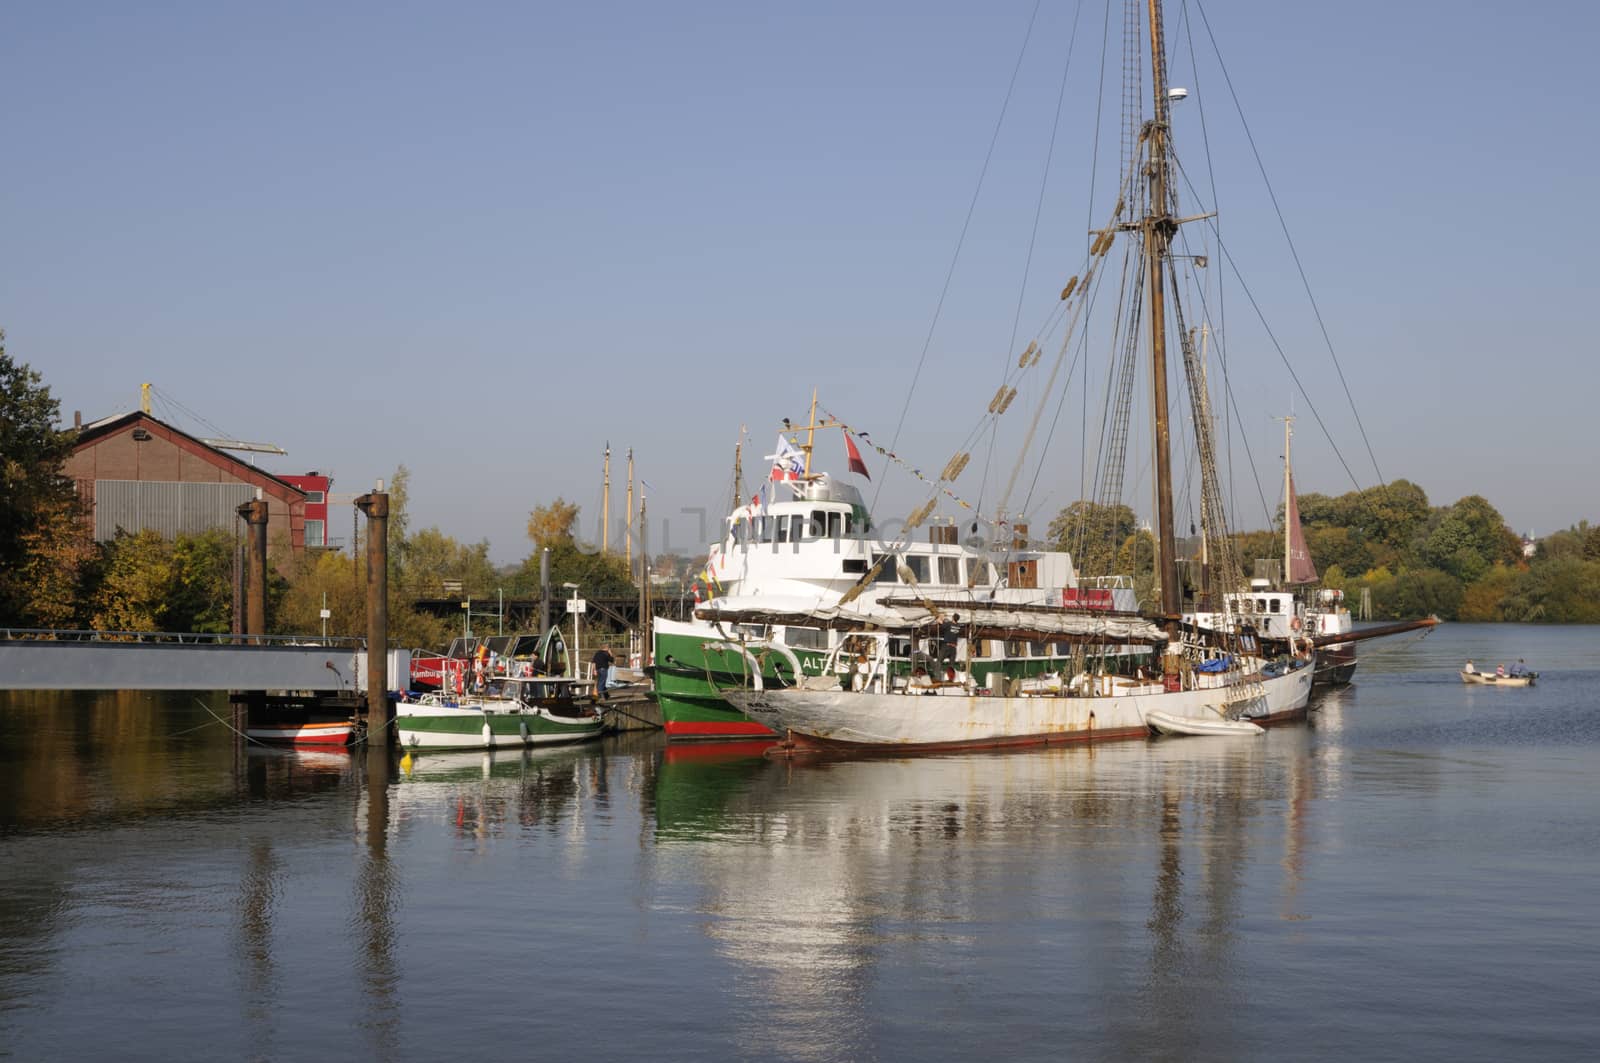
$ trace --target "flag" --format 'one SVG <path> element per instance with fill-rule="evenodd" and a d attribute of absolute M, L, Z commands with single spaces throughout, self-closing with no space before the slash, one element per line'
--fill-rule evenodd
<path fill-rule="evenodd" d="M 775 481 L 797 480 L 801 478 L 804 467 L 804 457 L 802 451 L 780 433 L 777 444 L 777 454 L 765 456 L 774 462 L 769 479 Z"/>
<path fill-rule="evenodd" d="M 698 583 L 694 583 L 691 588 L 693 594 L 695 606 L 699 606 L 701 603 L 701 598 L 700 589 Z"/>
<path fill-rule="evenodd" d="M 844 440 L 846 445 L 848 458 L 848 471 L 859 474 L 870 480 L 870 475 L 858 449 L 855 444 L 849 432 L 844 432 Z"/>

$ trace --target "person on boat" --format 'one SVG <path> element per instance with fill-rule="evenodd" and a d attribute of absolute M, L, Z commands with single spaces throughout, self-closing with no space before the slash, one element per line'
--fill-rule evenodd
<path fill-rule="evenodd" d="M 1503 663 L 1497 665 L 1495 672 L 1496 677 L 1506 677 L 1506 670 Z"/>
<path fill-rule="evenodd" d="M 940 625 L 939 634 L 938 656 L 941 662 L 954 663 L 957 658 L 957 649 L 960 636 L 960 613 L 951 614 L 950 620 Z"/>
<path fill-rule="evenodd" d="M 1529 671 L 1525 664 L 1524 659 L 1520 659 L 1508 669 L 1508 675 L 1515 677 L 1519 677 L 1526 676 Z"/>
<path fill-rule="evenodd" d="M 607 688 L 611 670 L 614 660 L 608 646 L 603 645 L 592 657 L 596 687 L 596 695 L 599 700 L 608 700 Z"/>
<path fill-rule="evenodd" d="M 1467 674 L 1477 674 L 1477 671 L 1472 660 L 1469 659 L 1466 663 L 1463 672 Z"/>

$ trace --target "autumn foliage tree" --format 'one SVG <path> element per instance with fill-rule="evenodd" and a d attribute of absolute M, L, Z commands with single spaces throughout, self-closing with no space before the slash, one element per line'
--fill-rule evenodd
<path fill-rule="evenodd" d="M 60 406 L 35 370 L 12 359 L 4 349 L 4 333 L 0 331 L 0 625 L 52 626 L 77 616 L 79 607 L 68 603 L 94 553 L 89 549 L 73 483 L 61 471 L 73 447 L 73 433 L 56 428 Z"/>

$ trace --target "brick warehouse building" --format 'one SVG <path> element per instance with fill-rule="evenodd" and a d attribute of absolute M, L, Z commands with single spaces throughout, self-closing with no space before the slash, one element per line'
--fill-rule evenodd
<path fill-rule="evenodd" d="M 238 506 L 253 499 L 258 489 L 268 505 L 268 542 L 286 537 L 295 552 L 305 549 L 307 493 L 283 479 L 263 471 L 139 410 L 83 425 L 63 472 L 75 481 L 81 496 L 91 510 L 95 541 L 111 540 L 120 528 L 128 532 L 151 529 L 170 539 L 179 533 L 197 533 L 214 527 L 234 531 Z"/>

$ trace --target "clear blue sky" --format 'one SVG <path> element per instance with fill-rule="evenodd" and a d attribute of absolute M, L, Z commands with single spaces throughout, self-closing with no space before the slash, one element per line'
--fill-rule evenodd
<path fill-rule="evenodd" d="M 8 3 L 0 12 L 0 152 L 0 319 L 11 355 L 41 371 L 65 410 L 92 418 L 132 408 L 146 379 L 235 437 L 280 443 L 291 457 L 261 462 L 272 471 L 333 470 L 340 490 L 361 490 L 402 463 L 412 471 L 413 523 L 490 544 L 497 561 L 524 556 L 527 509 L 560 495 L 598 513 L 602 445 L 636 448 L 655 514 L 673 518 L 673 547 L 697 549 L 680 507 L 724 508 L 734 439 L 749 424 L 756 476 L 781 416 L 801 417 L 813 385 L 829 407 L 885 440 L 894 430 L 1033 8 L 1033 2 L 685 3 L 487 4 Z M 1586 310 L 1594 283 L 1592 48 L 1600 22 L 1592 6 L 1350 2 L 1329 6 L 1214 0 L 1205 8 L 1386 477 L 1416 479 L 1438 505 L 1479 490 L 1524 532 L 1600 517 L 1591 435 L 1600 376 Z M 1040 318 L 1082 252 L 1103 3 L 1084 3 L 1030 280 L 1020 287 L 1076 2 L 1043 3 L 899 451 L 937 469 L 994 391 L 1022 290 L 1024 331 Z M 1174 118 L 1187 167 L 1204 171 L 1198 123 L 1203 103 L 1227 243 L 1362 486 L 1377 479 L 1309 312 L 1202 26 L 1172 3 L 1173 81 L 1192 90 Z M 1227 297 L 1236 397 L 1270 505 L 1290 382 L 1234 285 Z M 1031 504 L 1038 524 L 1079 493 L 1076 421 L 1059 431 Z M 1319 429 L 1304 417 L 1295 444 L 1300 489 L 1339 493 L 1353 486 Z M 869 454 L 888 516 L 923 497 Z M 1095 217 L 1105 216 L 1115 140 L 1103 142 Z M 1233 522 L 1257 528 L 1267 520 L 1251 486 Z M 970 497 L 996 490 L 977 470 L 958 485 Z"/>

